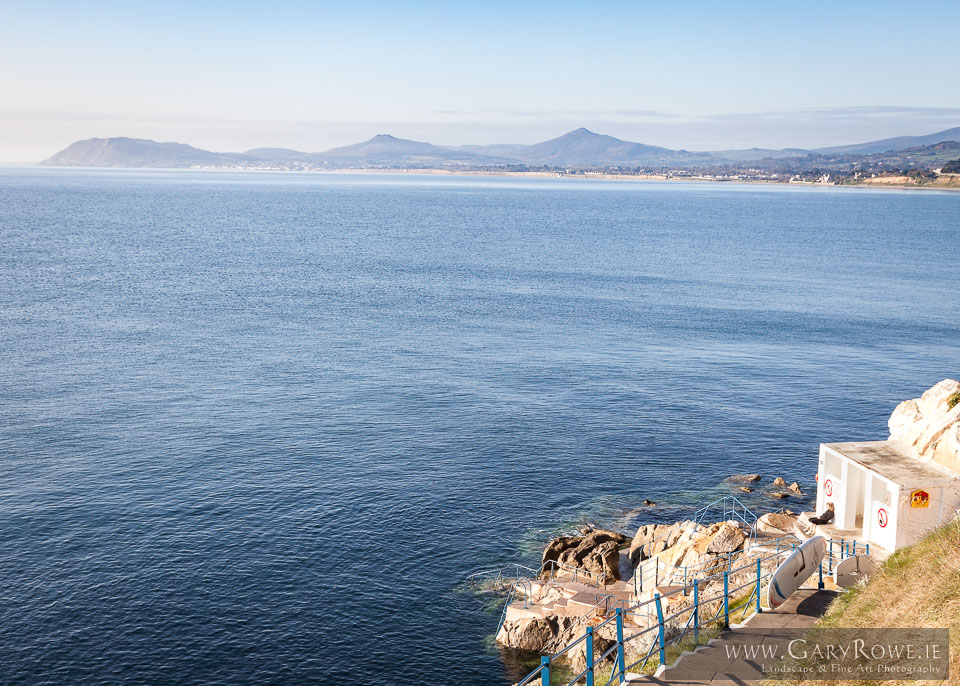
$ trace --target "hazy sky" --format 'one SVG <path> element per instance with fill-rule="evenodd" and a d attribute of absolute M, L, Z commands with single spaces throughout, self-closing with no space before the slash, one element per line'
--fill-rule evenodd
<path fill-rule="evenodd" d="M 692 149 L 740 147 L 812 147 L 934 131 L 960 125 L 960 61 L 956 56 L 956 29 L 960 24 L 960 2 L 679 2 L 414 2 L 98 2 L 94 0 L 59 2 L 0 0 L 0 162 L 40 160 L 80 138 L 126 136 L 180 141 L 212 150 L 241 150 L 268 145 L 316 151 L 386 133 L 443 144 L 541 141 L 580 126 L 645 143 Z"/>

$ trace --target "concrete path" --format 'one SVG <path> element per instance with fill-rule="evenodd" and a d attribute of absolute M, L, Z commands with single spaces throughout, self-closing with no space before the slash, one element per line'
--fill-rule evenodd
<path fill-rule="evenodd" d="M 776 650 L 777 655 L 785 654 L 787 644 L 797 633 L 813 626 L 837 594 L 832 591 L 819 591 L 812 589 L 801 589 L 777 610 L 764 610 L 760 615 L 754 615 L 740 628 L 733 628 L 694 653 L 683 657 L 664 671 L 660 677 L 634 676 L 626 682 L 634 686 L 650 684 L 693 686 L 743 685 L 757 683 L 763 678 L 758 661 L 744 658 L 742 652 L 744 646 L 755 647 L 762 644 L 767 651 Z M 731 657 L 740 651 L 741 657 Z"/>

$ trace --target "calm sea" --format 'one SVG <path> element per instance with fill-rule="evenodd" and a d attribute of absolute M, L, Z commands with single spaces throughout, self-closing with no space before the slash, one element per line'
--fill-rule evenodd
<path fill-rule="evenodd" d="M 495 602 L 462 588 L 463 574 L 497 561 L 536 561 L 543 541 L 584 521 L 627 529 L 640 522 L 674 520 L 699 503 L 729 491 L 722 478 L 745 470 L 812 483 L 819 442 L 883 438 L 892 406 L 947 376 L 960 376 L 960 194 L 729 185 L 371 175 L 22 169 L 0 171 L 0 680 L 18 684 L 504 684 L 524 669 L 521 658 L 501 655 L 490 640 L 500 615 Z"/>

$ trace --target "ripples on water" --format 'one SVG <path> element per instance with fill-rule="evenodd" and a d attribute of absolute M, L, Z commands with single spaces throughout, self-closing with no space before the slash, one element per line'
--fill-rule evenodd
<path fill-rule="evenodd" d="M 334 175 L 122 171 L 6 170 L 0 180 L 0 681 L 27 684 L 104 683 L 448 683 L 502 684 L 512 675 L 489 641 L 500 612 L 456 588 L 464 572 L 498 560 L 534 560 L 544 539 L 584 519 L 622 526 L 675 516 L 717 492 L 718 480 L 746 470 L 810 481 L 820 441 L 884 438 L 886 418 L 896 402 L 960 371 L 960 195 L 748 186 Z M 645 497 L 661 505 L 631 514 Z"/>

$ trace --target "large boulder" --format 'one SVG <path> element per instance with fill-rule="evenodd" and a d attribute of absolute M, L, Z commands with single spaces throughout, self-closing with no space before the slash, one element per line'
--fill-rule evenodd
<path fill-rule="evenodd" d="M 956 422 L 941 435 L 933 452 L 933 459 L 940 464 L 947 466 L 957 471 L 960 471 L 960 441 L 960 422 Z"/>
<path fill-rule="evenodd" d="M 719 555 L 731 553 L 735 551 L 740 550 L 743 546 L 746 536 L 742 529 L 730 522 L 723 522 L 719 528 L 710 538 L 705 547 L 705 552 Z"/>
<path fill-rule="evenodd" d="M 667 547 L 666 537 L 677 525 L 648 524 L 638 528 L 637 532 L 630 545 L 630 561 L 634 566 L 639 562 L 655 555 Z"/>
<path fill-rule="evenodd" d="M 896 407 L 888 421 L 890 439 L 900 441 L 910 447 L 919 458 L 931 460 L 954 471 L 960 472 L 960 380 L 945 379 L 924 392 L 920 398 L 904 401 Z"/>
<path fill-rule="evenodd" d="M 684 535 L 691 535 L 706 528 L 702 525 L 699 525 L 691 520 L 684 520 L 672 526 L 666 538 L 666 547 L 674 546 Z"/>
<path fill-rule="evenodd" d="M 615 581 L 620 580 L 619 563 L 619 545 L 613 541 L 606 541 L 590 551 L 583 558 L 581 562 L 582 568 L 608 581 L 611 580 Z"/>
<path fill-rule="evenodd" d="M 793 525 L 797 518 L 796 516 L 784 513 L 767 513 L 758 518 L 757 523 L 757 530 L 761 533 L 778 537 L 793 533 Z"/>
<path fill-rule="evenodd" d="M 582 547 L 582 545 L 576 546 L 578 547 L 570 548 L 562 552 L 558 558 L 558 563 L 563 566 L 575 568 L 580 566 L 582 560 L 591 549 Z"/>
<path fill-rule="evenodd" d="M 657 556 L 666 566 L 679 567 L 689 567 L 703 563 L 712 556 L 706 552 L 706 546 L 710 539 L 719 529 L 720 524 L 715 524 L 708 527 L 683 527 L 682 533 L 674 539 L 672 544 Z"/>
<path fill-rule="evenodd" d="M 547 650 L 553 644 L 561 630 L 557 617 L 524 617 L 516 620 L 505 621 L 498 633 L 496 639 L 502 645 L 513 648 L 524 650 L 542 652 Z"/>
<path fill-rule="evenodd" d="M 580 568 L 601 576 L 607 581 L 620 579 L 619 568 L 619 548 L 631 539 L 620 533 L 604 530 L 592 530 L 583 537 L 562 537 L 552 540 L 544 550 L 543 559 L 544 563 L 554 560 L 564 568 Z M 543 576 L 549 576 L 552 570 L 549 564 L 543 571 Z"/>
<path fill-rule="evenodd" d="M 603 543 L 610 542 L 615 542 L 618 546 L 626 543 L 631 540 L 626 535 L 606 530 L 597 529 L 586 535 L 581 543 L 584 547 L 594 548 Z"/>
<path fill-rule="evenodd" d="M 583 537 L 579 536 L 561 536 L 550 541 L 544 550 L 542 560 L 544 564 L 550 561 L 558 560 L 560 554 L 569 549 L 577 547 L 583 541 Z"/>

